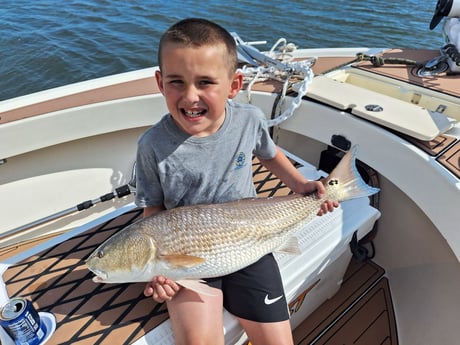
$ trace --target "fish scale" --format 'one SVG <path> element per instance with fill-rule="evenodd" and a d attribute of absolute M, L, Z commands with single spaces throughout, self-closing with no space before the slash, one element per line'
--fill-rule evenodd
<path fill-rule="evenodd" d="M 294 235 L 314 218 L 324 200 L 320 200 L 314 195 L 292 194 L 278 197 L 245 199 L 218 204 L 185 206 L 161 212 L 132 224 L 110 238 L 91 254 L 87 261 L 88 268 L 96 274 L 95 282 L 126 282 L 149 281 L 156 275 L 161 275 L 177 281 L 187 287 L 188 281 L 225 275 L 236 271 L 256 261 L 267 253 L 278 251 L 294 253 L 299 250 Z M 342 160 L 324 182 L 328 199 L 340 201 L 374 194 L 379 190 L 368 186 L 360 178 L 354 163 L 357 148 L 353 148 Z"/>
<path fill-rule="evenodd" d="M 191 232 L 198 233 L 189 227 L 196 226 L 200 229 L 206 229 L 207 236 L 193 236 L 186 239 L 191 241 L 188 249 L 194 248 L 198 251 L 190 250 L 187 254 L 203 257 L 206 261 L 202 264 L 188 270 L 188 278 L 201 278 L 206 271 L 206 278 L 228 274 L 257 261 L 261 256 L 274 251 L 283 245 L 290 236 L 301 228 L 316 216 L 312 211 L 317 211 L 321 202 L 311 196 L 292 195 L 275 198 L 247 199 L 218 206 L 205 206 L 201 209 L 191 208 L 192 212 L 201 214 L 205 213 L 207 217 L 193 217 L 196 221 L 192 224 L 188 224 L 187 233 Z M 176 217 L 180 224 L 174 225 L 170 223 L 170 229 L 177 237 L 171 248 L 171 252 L 179 252 L 179 247 L 173 245 L 176 243 L 184 244 L 180 238 L 183 233 L 184 218 Z M 208 219 L 213 219 L 209 224 Z M 158 244 L 161 249 L 161 243 Z"/>

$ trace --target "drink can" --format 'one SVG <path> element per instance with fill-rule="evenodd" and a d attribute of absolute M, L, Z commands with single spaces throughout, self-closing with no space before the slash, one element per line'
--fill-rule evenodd
<path fill-rule="evenodd" d="M 43 325 L 40 321 L 40 317 L 30 301 L 24 298 L 13 298 L 3 305 L 0 311 L 0 324 L 15 342 L 18 345 L 38 345 L 44 337 L 46 332 Z"/>

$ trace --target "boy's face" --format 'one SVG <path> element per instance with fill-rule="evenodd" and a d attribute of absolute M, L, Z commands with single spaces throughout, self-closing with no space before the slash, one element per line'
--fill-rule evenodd
<path fill-rule="evenodd" d="M 207 45 L 199 47 L 187 47 L 183 45 L 174 43 L 166 43 L 162 50 L 162 62 L 161 71 L 156 72 L 157 83 L 166 100 L 167 106 L 174 120 L 182 130 L 193 136 L 207 136 L 216 132 L 224 122 L 226 100 L 236 96 L 242 85 L 242 74 L 234 73 L 230 76 L 229 68 L 225 54 L 226 50 L 224 45 L 211 46 Z"/>

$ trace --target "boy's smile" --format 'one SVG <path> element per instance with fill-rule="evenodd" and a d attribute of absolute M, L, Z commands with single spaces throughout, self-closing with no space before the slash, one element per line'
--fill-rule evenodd
<path fill-rule="evenodd" d="M 184 114 L 185 115 L 189 117 L 193 118 L 201 116 L 205 114 L 205 110 L 195 112 L 191 111 L 187 111 L 183 110 Z"/>
<path fill-rule="evenodd" d="M 226 58 L 226 50 L 224 45 L 185 46 L 181 44 L 167 43 L 164 47 L 162 53 L 162 61 L 161 71 L 156 71 L 156 77 L 159 88 L 165 97 L 168 109 L 177 125 L 185 132 L 193 136 L 207 136 L 216 132 L 221 126 L 225 119 L 225 108 L 227 99 L 235 97 L 242 85 L 242 77 L 240 73 L 231 73 Z"/>

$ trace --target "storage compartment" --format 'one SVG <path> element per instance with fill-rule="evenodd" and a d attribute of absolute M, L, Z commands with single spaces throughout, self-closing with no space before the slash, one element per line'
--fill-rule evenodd
<path fill-rule="evenodd" d="M 340 208 L 331 213 L 316 219 L 305 228 L 298 236 L 301 247 L 302 254 L 298 256 L 276 255 L 279 263 L 291 314 L 291 323 L 294 328 L 320 305 L 335 294 L 341 285 L 344 274 L 352 256 L 349 245 L 355 232 L 359 240 L 369 232 L 380 215 L 379 211 L 370 206 L 367 197 L 343 202 Z"/>

